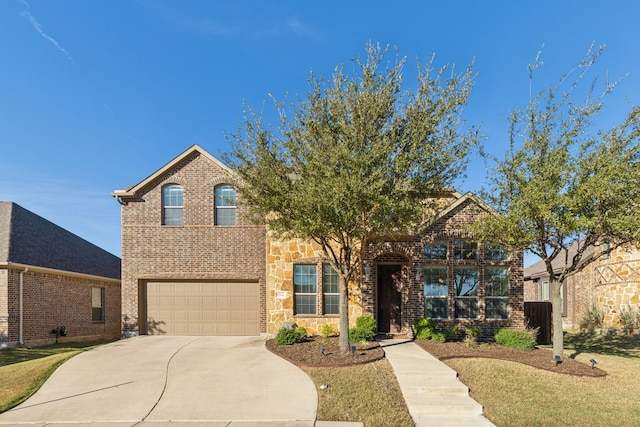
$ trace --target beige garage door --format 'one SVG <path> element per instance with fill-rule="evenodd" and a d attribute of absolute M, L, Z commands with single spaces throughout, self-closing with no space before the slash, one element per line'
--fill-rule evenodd
<path fill-rule="evenodd" d="M 183 282 L 148 282 L 147 287 L 147 328 L 149 334 L 190 335 L 259 335 L 259 283 Z"/>

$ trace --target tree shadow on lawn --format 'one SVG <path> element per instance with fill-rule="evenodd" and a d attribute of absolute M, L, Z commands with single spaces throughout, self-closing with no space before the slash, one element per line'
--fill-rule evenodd
<path fill-rule="evenodd" d="M 582 353 L 588 353 L 603 354 L 623 357 L 628 358 L 640 358 L 640 335 L 628 336 L 609 334 L 600 334 L 593 332 L 582 332 L 578 333 L 565 333 L 564 341 L 565 346 L 575 351 L 568 357 L 573 358 Z"/>

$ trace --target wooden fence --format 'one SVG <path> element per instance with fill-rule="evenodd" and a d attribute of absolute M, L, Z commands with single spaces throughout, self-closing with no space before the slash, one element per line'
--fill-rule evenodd
<path fill-rule="evenodd" d="M 552 304 L 548 301 L 539 301 L 535 302 L 525 302 L 524 305 L 525 325 L 529 328 L 539 328 L 537 339 L 537 344 L 550 344 L 552 337 Z"/>

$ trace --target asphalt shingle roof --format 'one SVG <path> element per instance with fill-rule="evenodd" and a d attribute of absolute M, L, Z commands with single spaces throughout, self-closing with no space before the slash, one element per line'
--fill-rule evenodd
<path fill-rule="evenodd" d="M 0 262 L 21 264 L 32 266 L 42 267 L 115 279 L 121 279 L 121 260 L 116 256 L 45 219 L 25 209 L 13 202 L 0 202 Z"/>

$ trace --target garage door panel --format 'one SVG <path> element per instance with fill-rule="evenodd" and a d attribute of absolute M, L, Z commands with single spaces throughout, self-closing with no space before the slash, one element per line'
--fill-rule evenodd
<path fill-rule="evenodd" d="M 259 283 L 207 282 L 149 282 L 147 286 L 147 293 L 148 333 L 153 334 L 188 335 L 259 335 Z"/>

